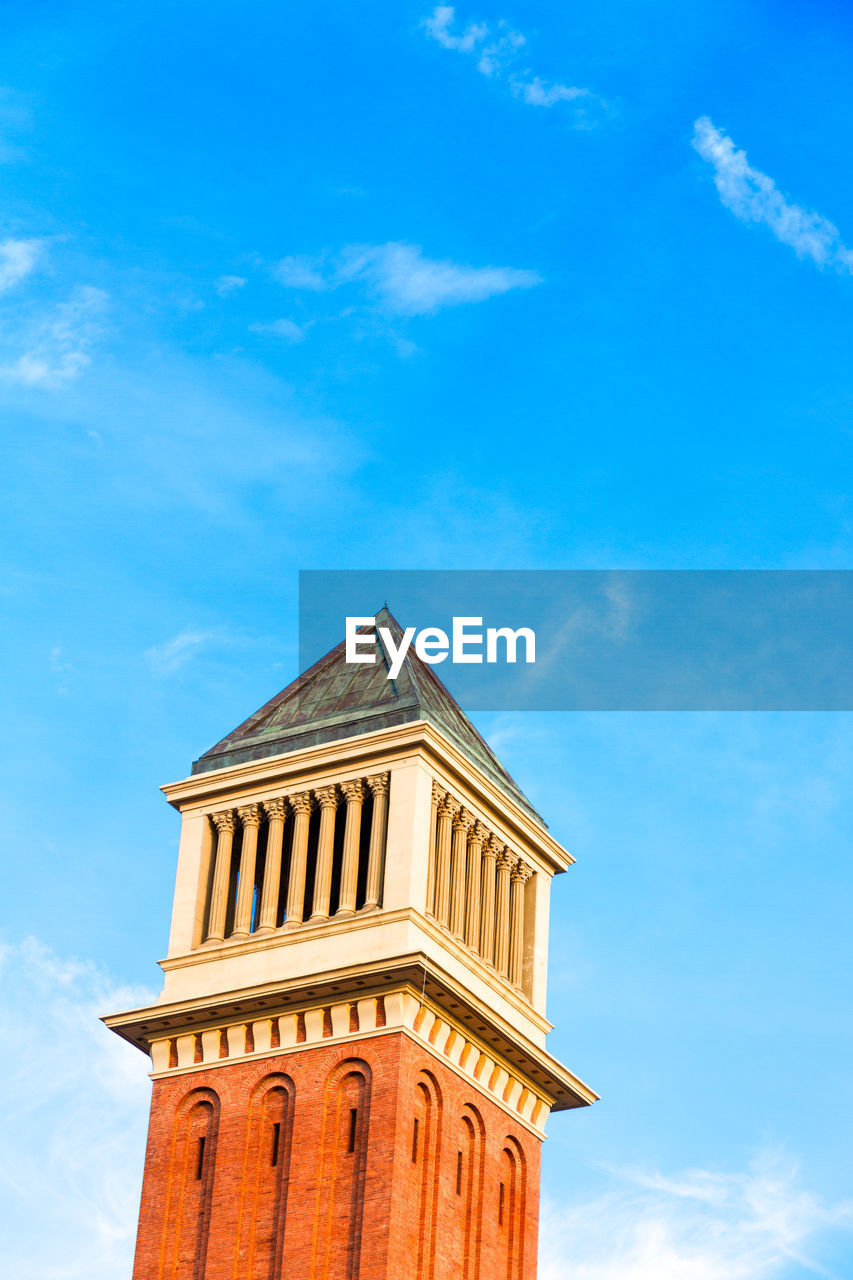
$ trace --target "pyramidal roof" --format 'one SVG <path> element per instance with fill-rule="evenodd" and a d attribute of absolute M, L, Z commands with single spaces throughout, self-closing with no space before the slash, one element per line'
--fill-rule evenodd
<path fill-rule="evenodd" d="M 431 667 L 409 648 L 397 677 L 389 678 L 391 659 L 377 631 L 377 661 L 373 664 L 346 664 L 343 641 L 192 764 L 196 774 L 290 752 L 420 720 L 428 721 L 510 798 L 544 827 L 543 821 Z M 375 617 L 376 626 L 388 628 L 397 644 L 404 633 L 386 605 Z"/>

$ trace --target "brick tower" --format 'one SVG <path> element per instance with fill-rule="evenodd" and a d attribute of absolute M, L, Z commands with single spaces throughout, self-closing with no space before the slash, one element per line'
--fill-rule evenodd
<path fill-rule="evenodd" d="M 196 762 L 190 777 L 163 789 L 183 820 L 164 991 L 155 1005 L 106 1018 L 108 1026 L 152 1056 L 153 1094 L 133 1280 L 535 1280 L 540 1149 L 548 1112 L 590 1104 L 597 1096 L 546 1052 L 545 996 L 550 881 L 572 861 L 429 667 L 411 655 L 395 681 L 387 679 L 387 664 L 347 666 L 341 644 Z M 400 630 L 385 610 L 376 622 Z"/>

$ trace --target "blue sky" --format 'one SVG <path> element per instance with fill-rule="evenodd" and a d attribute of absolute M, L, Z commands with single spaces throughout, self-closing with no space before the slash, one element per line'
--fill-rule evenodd
<path fill-rule="evenodd" d="M 177 821 L 156 790 L 296 674 L 296 575 L 299 568 L 850 568 L 851 304 L 853 297 L 853 177 L 849 168 L 851 13 L 842 4 L 613 2 L 446 8 L 412 4 L 36 3 L 7 5 L 0 63 L 0 392 L 6 496 L 3 506 L 6 869 L 4 1087 L 13 1115 L 2 1141 L 2 1247 L 20 1280 L 128 1275 L 147 1098 L 143 1061 L 101 1037 L 94 1015 L 158 984 L 154 960 L 165 950 Z M 551 998 L 553 1049 L 605 1096 L 591 1111 L 554 1120 L 543 1157 L 548 1239 L 542 1280 L 720 1280 L 850 1274 L 849 1123 L 848 957 L 851 728 L 844 715 L 500 715 L 477 720 L 578 862 L 556 892 Z M 62 1076 L 20 1057 L 50 1023 Z"/>

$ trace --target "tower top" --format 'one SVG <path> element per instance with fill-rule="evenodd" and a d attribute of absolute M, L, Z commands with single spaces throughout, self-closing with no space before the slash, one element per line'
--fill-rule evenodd
<path fill-rule="evenodd" d="M 391 659 L 378 628 L 386 628 L 397 643 L 404 632 L 386 605 L 375 616 L 377 661 L 372 664 L 346 664 L 344 641 L 334 648 L 193 763 L 193 775 L 347 739 L 354 736 L 419 721 L 431 723 L 474 765 L 543 828 L 547 826 L 431 667 L 420 659 L 410 645 L 396 679 L 390 678 Z"/>

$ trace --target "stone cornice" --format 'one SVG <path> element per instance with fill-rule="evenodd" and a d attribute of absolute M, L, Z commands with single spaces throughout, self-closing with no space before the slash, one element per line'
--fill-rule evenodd
<path fill-rule="evenodd" d="M 522 1073 L 549 1098 L 554 1109 L 564 1109 L 594 1102 L 597 1095 L 554 1058 L 500 1018 L 430 958 L 419 952 L 379 966 L 354 966 L 311 980 L 295 979 L 292 984 L 273 983 L 205 998 L 151 1006 L 104 1018 L 106 1025 L 146 1052 L 151 1041 L 196 1032 L 224 1022 L 243 1022 L 283 1012 L 303 1010 L 307 1005 L 330 1004 L 399 988 L 401 983 L 412 987 L 470 1038 L 482 1044 L 485 1051 L 501 1059 L 509 1069 Z"/>
<path fill-rule="evenodd" d="M 151 1052 L 154 1078 L 225 1066 L 231 1062 L 297 1052 L 326 1041 L 343 1042 L 401 1031 L 448 1063 L 463 1077 L 541 1136 L 549 1110 L 588 1105 L 598 1096 L 547 1055 L 541 1055 L 539 1062 L 510 1062 L 505 1055 L 464 1025 L 415 984 L 407 984 L 377 994 L 367 991 L 350 998 L 308 1002 L 299 1008 L 269 1008 L 260 1015 L 245 1004 L 191 1024 L 186 1014 L 171 1026 L 149 1026 L 140 1046 Z M 104 1019 L 107 1025 L 129 1040 L 128 1014 Z"/>

